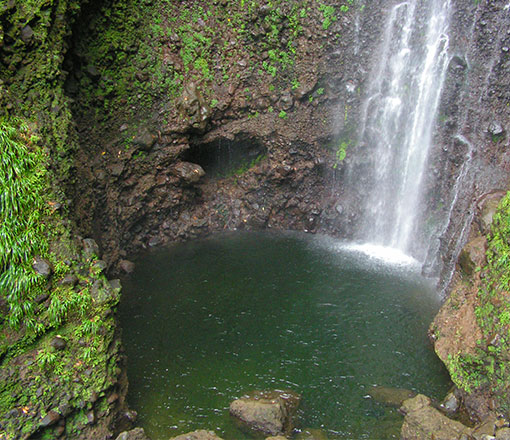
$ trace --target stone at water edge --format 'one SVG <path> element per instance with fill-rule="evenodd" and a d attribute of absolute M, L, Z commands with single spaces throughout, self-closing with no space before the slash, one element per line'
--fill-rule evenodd
<path fill-rule="evenodd" d="M 145 433 L 143 429 L 144 428 L 135 428 L 135 429 L 121 433 L 116 439 L 117 440 L 150 440 Z"/>
<path fill-rule="evenodd" d="M 200 430 L 196 430 L 198 431 L 191 432 L 177 436 L 178 437 L 173 437 L 168 440 L 224 440 L 219 437 L 212 431 Z"/>
<path fill-rule="evenodd" d="M 471 429 L 459 422 L 450 419 L 431 406 L 431 401 L 428 397 L 421 395 L 417 395 L 416 397 L 406 400 L 400 409 L 401 412 L 405 414 L 405 417 L 401 432 L 401 440 L 454 440 L 464 438 L 468 438 L 471 434 Z"/>
<path fill-rule="evenodd" d="M 293 418 L 299 404 L 301 397 L 297 394 L 289 391 L 285 392 L 283 391 L 274 390 L 270 391 L 255 391 L 248 395 L 234 401 L 230 405 L 230 414 L 238 420 L 244 427 L 256 432 L 276 436 L 274 435 L 290 434 L 293 428 Z"/>
<path fill-rule="evenodd" d="M 128 260 L 123 260 L 120 260 L 119 265 L 120 269 L 126 273 L 129 274 L 133 272 L 135 268 L 135 263 L 132 262 Z"/>
<path fill-rule="evenodd" d="M 376 385 L 371 388 L 369 392 L 369 396 L 376 401 L 385 405 L 399 408 L 405 400 L 415 397 L 418 394 L 415 392 L 410 390 L 390 387 L 378 386 Z"/>

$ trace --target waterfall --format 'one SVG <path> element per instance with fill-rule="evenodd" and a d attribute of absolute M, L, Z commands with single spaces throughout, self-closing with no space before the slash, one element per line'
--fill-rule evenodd
<path fill-rule="evenodd" d="M 367 160 L 371 166 L 372 188 L 364 197 L 365 203 L 363 221 L 360 227 L 361 239 L 366 242 L 397 249 L 422 261 L 425 257 L 428 233 L 423 223 L 424 212 L 422 194 L 427 178 L 425 171 L 429 152 L 433 143 L 433 133 L 442 89 L 448 65 L 448 27 L 450 12 L 450 0 L 409 0 L 395 5 L 388 15 L 377 59 L 372 70 L 367 96 L 363 106 L 358 143 L 361 153 L 371 156 Z"/>

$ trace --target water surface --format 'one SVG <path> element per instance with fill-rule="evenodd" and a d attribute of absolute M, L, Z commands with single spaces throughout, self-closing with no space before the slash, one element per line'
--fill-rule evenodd
<path fill-rule="evenodd" d="M 376 385 L 406 388 L 440 398 L 448 389 L 447 375 L 428 344 L 426 330 L 439 306 L 438 295 L 412 265 L 390 265 L 344 247 L 332 238 L 294 234 L 255 233 L 229 233 L 203 240 L 180 244 L 145 255 L 138 261 L 135 273 L 124 285 L 120 314 L 124 345 L 128 354 L 129 405 L 139 412 L 139 421 L 153 440 L 161 440 L 196 429 L 214 430 L 225 439 L 249 438 L 232 426 L 227 407 L 232 400 L 253 389 L 293 389 L 303 397 L 298 423 L 300 427 L 322 428 L 333 439 L 374 439 L 397 438 L 402 416 L 367 397 L 370 387 Z"/>

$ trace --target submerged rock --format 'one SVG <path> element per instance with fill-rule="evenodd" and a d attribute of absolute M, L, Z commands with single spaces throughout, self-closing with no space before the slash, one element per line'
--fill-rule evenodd
<path fill-rule="evenodd" d="M 328 440 L 328 438 L 326 434 L 323 430 L 319 429 L 309 428 L 305 428 L 307 429 L 304 429 L 296 436 L 296 440 Z"/>
<path fill-rule="evenodd" d="M 196 430 L 198 431 L 191 432 L 174 437 L 169 440 L 222 440 L 221 438 L 216 435 L 213 431 L 200 430 Z"/>
<path fill-rule="evenodd" d="M 404 389 L 388 387 L 380 386 L 373 386 L 370 390 L 368 394 L 376 401 L 385 405 L 399 408 L 405 400 L 415 397 L 417 393 L 413 391 Z"/>
<path fill-rule="evenodd" d="M 431 406 L 431 401 L 428 397 L 421 395 L 417 395 L 416 397 L 406 400 L 400 409 L 405 415 L 405 417 L 401 432 L 401 440 L 450 440 L 459 439 L 465 435 L 467 439 L 471 433 L 471 429 L 459 422 L 450 419 Z"/>
<path fill-rule="evenodd" d="M 119 265 L 120 269 L 126 273 L 128 273 L 128 274 L 133 272 L 135 268 L 135 263 L 132 262 L 128 260 L 120 260 Z"/>
<path fill-rule="evenodd" d="M 234 401 L 230 405 L 230 413 L 247 428 L 256 432 L 265 434 L 276 435 L 289 434 L 293 428 L 293 417 L 299 405 L 301 397 L 297 394 L 290 391 L 282 391 L 274 390 L 272 391 L 257 391 Z"/>

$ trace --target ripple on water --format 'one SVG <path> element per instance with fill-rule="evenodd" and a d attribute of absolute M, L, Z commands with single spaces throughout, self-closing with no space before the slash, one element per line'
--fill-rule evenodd
<path fill-rule="evenodd" d="M 231 423 L 228 413 L 229 402 L 252 389 L 291 388 L 303 395 L 299 426 L 325 429 L 331 439 L 373 439 L 398 438 L 400 415 L 366 397 L 373 384 L 413 389 L 439 398 L 448 389 L 447 375 L 427 344 L 426 330 L 439 305 L 439 298 L 428 282 L 419 277 L 413 262 L 399 256 L 390 265 L 386 250 L 382 258 L 367 258 L 367 249 L 350 246 L 328 238 L 297 234 L 240 233 L 224 234 L 203 240 L 181 244 L 140 257 L 133 278 L 124 282 L 123 300 L 119 312 L 128 359 L 129 404 L 139 412 L 140 422 L 154 440 L 164 439 L 196 429 L 214 429 L 225 439 L 239 440 L 245 437 Z"/>

